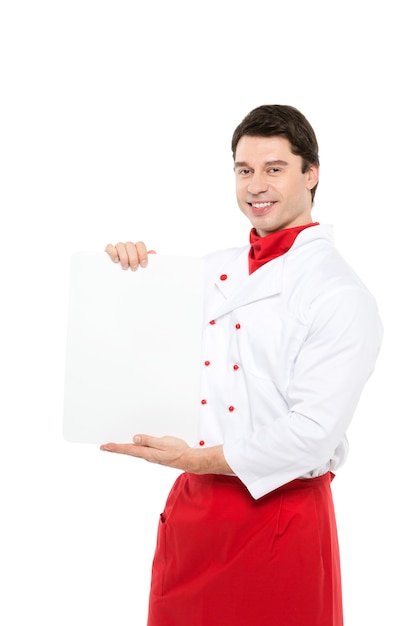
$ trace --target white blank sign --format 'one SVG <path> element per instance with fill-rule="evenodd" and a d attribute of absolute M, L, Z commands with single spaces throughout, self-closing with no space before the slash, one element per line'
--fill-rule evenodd
<path fill-rule="evenodd" d="M 114 264 L 104 252 L 77 252 L 71 259 L 67 343 L 65 375 L 63 432 L 66 441 L 82 443 L 130 442 L 134 434 L 141 433 L 159 436 L 168 434 L 184 438 L 190 445 L 194 445 L 197 434 L 197 423 L 202 311 L 202 259 L 195 257 L 185 257 L 150 255 L 148 267 L 135 272 L 122 270 L 119 264 Z"/>

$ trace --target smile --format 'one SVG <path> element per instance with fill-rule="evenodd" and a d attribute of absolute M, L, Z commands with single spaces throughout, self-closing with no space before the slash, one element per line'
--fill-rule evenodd
<path fill-rule="evenodd" d="M 252 214 L 255 217 L 260 217 L 269 213 L 270 209 L 275 205 L 275 202 L 269 201 L 268 202 L 264 202 L 248 203 L 250 205 Z"/>
<path fill-rule="evenodd" d="M 260 202 L 256 203 L 248 203 L 253 207 L 257 209 L 263 209 L 273 205 L 275 203 L 271 202 Z"/>

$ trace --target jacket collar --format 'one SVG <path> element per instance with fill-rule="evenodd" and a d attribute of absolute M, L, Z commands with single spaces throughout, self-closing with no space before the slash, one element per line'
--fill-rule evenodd
<path fill-rule="evenodd" d="M 241 255 L 226 267 L 225 272 L 227 276 L 227 280 L 222 280 L 218 278 L 214 281 L 216 289 L 223 295 L 224 299 L 223 304 L 211 314 L 215 313 L 215 317 L 219 317 L 239 307 L 245 306 L 250 303 L 276 294 L 281 292 L 283 259 L 279 257 L 261 267 L 255 272 L 249 275 L 248 266 L 248 249 L 246 248 Z"/>
<path fill-rule="evenodd" d="M 222 269 L 227 278 L 223 281 L 219 276 L 214 281 L 215 287 L 224 299 L 222 304 L 214 308 L 209 301 L 207 308 L 211 319 L 224 315 L 239 307 L 244 306 L 253 302 L 273 296 L 281 292 L 283 279 L 283 272 L 286 260 L 291 253 L 313 241 L 324 239 L 332 243 L 333 239 L 333 233 L 331 225 L 319 225 L 312 228 L 307 228 L 298 235 L 290 251 L 270 261 L 251 274 L 248 269 L 248 258 L 249 246 L 241 248 L 225 265 Z"/>

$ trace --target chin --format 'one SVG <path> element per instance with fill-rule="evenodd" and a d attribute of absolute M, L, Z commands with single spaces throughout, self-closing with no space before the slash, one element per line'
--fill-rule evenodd
<path fill-rule="evenodd" d="M 258 233 L 262 233 L 261 237 L 266 235 L 270 234 L 279 230 L 286 227 L 286 226 L 279 223 L 266 223 L 266 220 L 252 219 L 251 223 Z"/>

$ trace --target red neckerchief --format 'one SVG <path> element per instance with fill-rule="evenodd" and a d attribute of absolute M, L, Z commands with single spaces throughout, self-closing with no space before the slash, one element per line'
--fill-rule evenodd
<path fill-rule="evenodd" d="M 283 229 L 263 237 L 257 236 L 255 227 L 251 229 L 250 234 L 249 269 L 250 274 L 269 261 L 288 252 L 292 246 L 298 234 L 303 230 L 312 226 L 318 225 L 318 222 L 308 224 L 284 229 Z"/>

